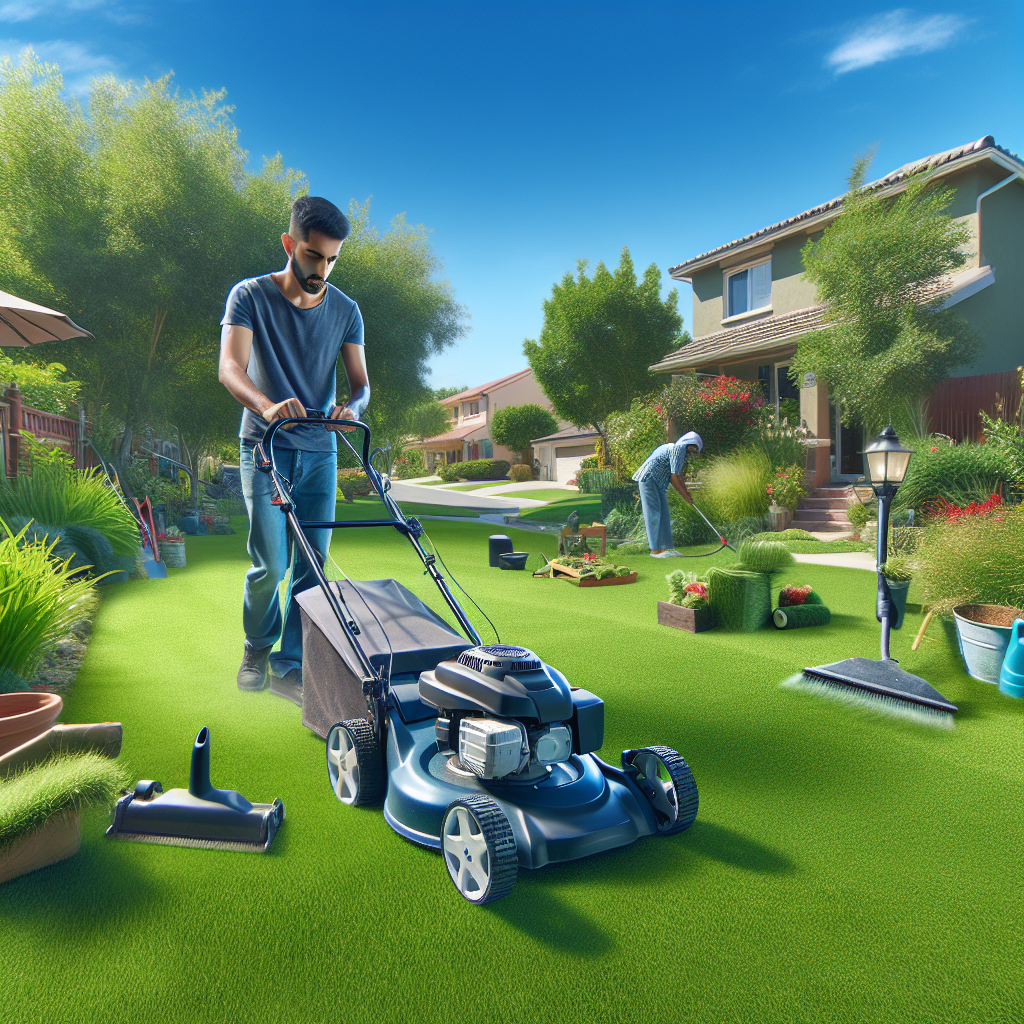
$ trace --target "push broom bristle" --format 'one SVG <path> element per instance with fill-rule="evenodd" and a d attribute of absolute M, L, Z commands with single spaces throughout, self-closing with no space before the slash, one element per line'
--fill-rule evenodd
<path fill-rule="evenodd" d="M 917 724 L 949 730 L 954 728 L 953 714 L 933 708 L 878 694 L 853 686 L 818 676 L 796 673 L 783 681 L 780 686 L 787 689 L 794 689 L 839 702 L 849 707 L 857 708 L 889 717 L 911 721 Z"/>

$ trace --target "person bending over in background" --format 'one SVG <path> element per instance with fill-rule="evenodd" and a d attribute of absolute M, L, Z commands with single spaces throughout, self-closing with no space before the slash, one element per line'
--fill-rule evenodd
<path fill-rule="evenodd" d="M 692 506 L 693 500 L 684 482 L 684 470 L 687 458 L 700 453 L 704 444 L 699 434 L 691 431 L 684 434 L 674 443 L 666 443 L 655 449 L 631 478 L 638 483 L 646 531 L 652 556 L 661 558 L 680 557 L 680 553 L 672 548 L 672 527 L 667 492 L 670 485 Z"/>
<path fill-rule="evenodd" d="M 239 690 L 258 691 L 266 688 L 302 706 L 302 649 L 300 612 L 293 595 L 317 584 L 303 558 L 297 558 L 282 612 L 277 594 L 292 555 L 285 516 L 271 502 L 271 477 L 254 469 L 253 448 L 273 421 L 318 411 L 333 421 L 360 419 L 370 395 L 364 352 L 363 321 L 357 304 L 326 280 L 351 229 L 348 220 L 335 205 L 320 197 L 301 197 L 293 204 L 288 231 L 281 238 L 289 262 L 283 270 L 239 282 L 230 290 L 222 323 L 219 380 L 244 407 L 240 428 L 240 478 L 249 518 L 248 550 L 252 563 L 245 576 L 243 605 L 244 655 L 237 679 Z M 334 431 L 352 428 L 291 424 L 275 435 L 274 446 L 278 470 L 290 481 L 298 519 L 308 521 L 334 521 L 337 483 L 337 440 Z M 329 549 L 330 529 L 304 530 L 322 565 Z M 343 407 L 336 402 L 336 372 L 339 352 L 347 375 L 350 399 Z M 280 650 L 271 657 L 272 646 L 281 638 Z"/>

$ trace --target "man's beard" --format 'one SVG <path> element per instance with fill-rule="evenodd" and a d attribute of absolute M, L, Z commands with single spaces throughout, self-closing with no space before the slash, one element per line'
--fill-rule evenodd
<path fill-rule="evenodd" d="M 325 282 L 314 275 L 305 276 L 303 273 L 293 252 L 289 260 L 292 272 L 300 287 L 309 294 L 318 294 L 325 286 Z"/>

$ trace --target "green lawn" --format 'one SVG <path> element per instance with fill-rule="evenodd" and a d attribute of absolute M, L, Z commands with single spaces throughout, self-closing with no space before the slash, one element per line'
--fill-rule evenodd
<path fill-rule="evenodd" d="M 457 506 L 400 501 L 398 503 L 406 515 L 422 516 L 427 515 L 454 516 L 466 518 L 477 518 L 481 509 Z M 347 519 L 378 518 L 387 518 L 381 501 L 375 497 L 369 498 L 358 498 L 351 504 L 339 500 L 337 507 L 337 514 L 339 521 Z"/>
<path fill-rule="evenodd" d="M 121 721 L 130 775 L 184 786 L 195 732 L 210 726 L 213 782 L 259 802 L 281 797 L 288 815 L 270 853 L 255 856 L 105 840 L 106 815 L 87 813 L 79 855 L 0 887 L 1 1021 L 478 1022 L 1013 1022 L 1022 1016 L 1022 705 L 967 677 L 948 635 L 934 625 L 920 651 L 910 652 L 919 612 L 893 638 L 893 654 L 962 708 L 954 732 L 929 729 L 779 688 L 794 670 L 847 656 L 878 656 L 872 573 L 804 564 L 780 574 L 774 585 L 812 583 L 834 611 L 832 625 L 806 630 L 692 634 L 656 625 L 656 601 L 668 595 L 664 575 L 681 563 L 629 556 L 641 579 L 633 586 L 588 589 L 487 567 L 488 524 L 437 521 L 425 524 L 449 566 L 497 625 L 503 641 L 522 643 L 607 702 L 604 758 L 617 764 L 621 749 L 660 742 L 680 750 L 692 766 L 700 791 L 700 814 L 689 832 L 522 875 L 509 899 L 478 909 L 458 897 L 438 856 L 399 839 L 378 810 L 343 807 L 327 786 L 323 742 L 302 727 L 298 708 L 270 694 L 237 691 L 245 536 L 189 537 L 186 566 L 162 581 L 135 581 L 105 588 L 85 666 L 65 702 L 64 722 Z M 354 579 L 397 578 L 437 608 L 440 604 L 407 542 L 395 532 L 337 532 L 333 555 Z M 518 549 L 554 555 L 554 536 L 509 530 Z M 696 570 L 734 558 L 725 551 L 687 564 Z"/>
<path fill-rule="evenodd" d="M 601 520 L 601 502 L 600 495 L 570 495 L 566 498 L 553 501 L 542 507 L 533 508 L 520 514 L 520 518 L 526 521 L 541 522 L 564 523 L 575 509 L 579 514 L 579 521 L 584 524 Z M 532 497 L 532 493 L 525 496 Z"/>
<path fill-rule="evenodd" d="M 525 498 L 535 500 L 553 502 L 576 498 L 575 494 L 564 489 L 549 488 L 540 489 L 498 492 L 490 496 L 496 497 Z"/>

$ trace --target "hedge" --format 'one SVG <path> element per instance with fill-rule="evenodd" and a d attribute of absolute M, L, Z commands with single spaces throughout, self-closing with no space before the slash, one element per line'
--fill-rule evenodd
<path fill-rule="evenodd" d="M 439 475 L 447 482 L 452 482 L 459 479 L 474 480 L 499 480 L 507 477 L 510 469 L 510 464 L 507 460 L 491 459 L 482 459 L 447 464 L 439 468 Z"/>
<path fill-rule="evenodd" d="M 601 510 L 603 521 L 612 510 L 617 508 L 625 512 L 631 512 L 635 509 L 638 496 L 638 489 L 636 483 L 631 481 L 627 484 L 608 487 L 601 490 Z"/>

